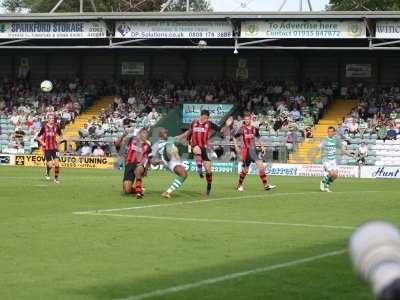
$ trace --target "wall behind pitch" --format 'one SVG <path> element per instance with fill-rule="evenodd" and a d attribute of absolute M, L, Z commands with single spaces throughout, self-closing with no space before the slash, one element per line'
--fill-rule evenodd
<path fill-rule="evenodd" d="M 151 72 L 153 77 L 159 79 L 164 79 L 175 80 L 179 81 L 184 80 L 186 73 L 187 58 L 181 55 L 171 53 L 170 55 L 166 54 L 158 55 L 154 55 L 150 57 L 151 65 Z"/>
<path fill-rule="evenodd" d="M 92 54 L 88 53 L 82 56 L 81 61 L 82 59 L 82 72 L 83 78 L 90 79 L 108 79 L 113 78 L 114 74 L 114 61 L 113 56 L 110 51 L 109 54 L 100 55 Z"/>
<path fill-rule="evenodd" d="M 7 78 L 11 78 L 13 73 L 12 66 L 12 57 L 8 56 L 0 56 L 0 77 L 6 76 Z"/>
<path fill-rule="evenodd" d="M 282 80 L 297 81 L 298 77 L 299 64 L 297 59 L 293 52 L 267 52 L 266 54 L 262 55 L 260 68 L 261 67 L 260 73 L 263 80 Z"/>
<path fill-rule="evenodd" d="M 223 56 L 214 54 L 207 54 L 206 52 L 202 52 L 197 55 L 190 55 L 188 58 L 188 77 L 193 80 L 197 80 L 202 81 L 207 80 L 222 79 L 224 76 L 224 65 Z"/>
<path fill-rule="evenodd" d="M 56 52 L 48 55 L 48 67 L 49 79 L 72 79 L 77 77 L 79 73 L 80 69 L 79 65 L 80 63 L 80 58 L 78 54 L 65 55 L 64 53 Z"/>
<path fill-rule="evenodd" d="M 332 53 L 331 55 L 324 53 L 319 53 L 313 52 L 301 56 L 302 61 L 301 76 L 303 83 L 308 79 L 316 81 L 338 82 L 339 61 L 340 62 L 338 55 Z"/>

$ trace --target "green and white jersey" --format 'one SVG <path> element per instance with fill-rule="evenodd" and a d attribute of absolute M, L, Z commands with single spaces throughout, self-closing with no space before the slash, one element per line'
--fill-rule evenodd
<path fill-rule="evenodd" d="M 175 137 L 168 137 L 168 139 L 166 140 L 160 140 L 152 146 L 152 156 L 164 161 L 165 162 L 169 162 L 173 160 L 177 160 L 176 161 L 180 160 L 179 152 L 177 146 L 176 148 L 175 141 L 176 141 Z"/>
<path fill-rule="evenodd" d="M 336 160 L 340 157 L 341 153 L 342 144 L 341 139 L 336 136 L 332 137 L 332 138 L 328 137 L 323 140 L 320 145 L 321 154 L 321 158 L 323 162 L 334 161 L 338 161 Z"/>

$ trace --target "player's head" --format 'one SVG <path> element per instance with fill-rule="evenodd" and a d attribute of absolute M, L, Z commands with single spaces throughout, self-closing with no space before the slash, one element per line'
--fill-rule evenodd
<path fill-rule="evenodd" d="M 148 139 L 148 130 L 145 128 L 143 128 L 139 130 L 138 135 L 139 139 L 143 141 L 147 141 Z"/>
<path fill-rule="evenodd" d="M 207 122 L 209 120 L 210 114 L 209 110 L 202 110 L 201 113 L 200 117 L 200 121 L 203 123 Z"/>
<path fill-rule="evenodd" d="M 251 124 L 251 114 L 249 112 L 245 112 L 243 117 L 243 121 L 246 126 L 250 126 Z"/>
<path fill-rule="evenodd" d="M 167 140 L 168 138 L 168 130 L 165 128 L 161 128 L 159 133 L 159 137 L 162 139 Z"/>
<path fill-rule="evenodd" d="M 48 114 L 47 119 L 48 123 L 53 124 L 55 123 L 55 118 L 54 114 Z"/>
<path fill-rule="evenodd" d="M 336 128 L 332 126 L 331 125 L 328 129 L 328 137 L 330 137 L 330 138 L 335 136 L 336 134 Z"/>

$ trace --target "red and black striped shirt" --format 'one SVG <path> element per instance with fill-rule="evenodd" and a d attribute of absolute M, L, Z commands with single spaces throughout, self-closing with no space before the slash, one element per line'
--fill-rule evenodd
<path fill-rule="evenodd" d="M 148 158 L 151 151 L 151 147 L 148 143 L 144 142 L 142 142 L 139 138 L 135 137 L 131 137 L 127 145 L 125 159 L 125 164 L 133 163 L 145 165 L 147 164 Z"/>
<path fill-rule="evenodd" d="M 238 134 L 238 136 L 242 136 L 242 147 L 247 149 L 251 148 L 252 149 L 256 147 L 256 138 L 260 138 L 259 129 L 254 126 L 250 126 L 242 125 Z"/>
<path fill-rule="evenodd" d="M 57 124 L 53 123 L 55 124 L 44 123 L 38 135 L 41 139 L 44 144 L 43 148 L 44 148 L 45 151 L 50 150 L 58 150 L 58 145 L 56 137 L 61 135 L 61 130 L 60 128 Z"/>
<path fill-rule="evenodd" d="M 206 147 L 208 143 L 208 140 L 211 135 L 213 131 L 218 131 L 219 127 L 214 123 L 209 121 L 202 123 L 198 120 L 194 120 L 191 125 L 191 146 L 193 147 L 195 146 Z"/>

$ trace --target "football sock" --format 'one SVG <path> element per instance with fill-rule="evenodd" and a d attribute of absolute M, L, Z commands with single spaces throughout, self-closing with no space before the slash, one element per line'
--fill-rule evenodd
<path fill-rule="evenodd" d="M 333 182 L 331 177 L 329 175 L 325 175 L 327 176 L 324 176 L 322 182 L 326 185 L 331 185 L 329 184 Z"/>
<path fill-rule="evenodd" d="M 183 176 L 178 176 L 172 183 L 170 187 L 168 188 L 167 192 L 170 193 L 174 192 L 175 191 L 180 188 L 183 184 L 187 177 Z"/>
<path fill-rule="evenodd" d="M 264 186 L 266 186 L 268 182 L 267 180 L 267 176 L 264 170 L 260 170 L 259 175 L 262 182 Z"/>
<path fill-rule="evenodd" d="M 50 176 L 51 167 L 50 167 L 47 165 L 46 175 L 49 176 Z"/>
<path fill-rule="evenodd" d="M 55 172 L 54 176 L 57 181 L 58 179 L 60 170 L 59 166 L 55 166 L 54 169 L 55 167 Z"/>
<path fill-rule="evenodd" d="M 240 186 L 242 185 L 247 174 L 248 173 L 246 173 L 242 171 L 240 174 L 238 185 Z"/>
<path fill-rule="evenodd" d="M 211 189 L 212 185 L 212 173 L 206 173 L 207 187 L 207 195 L 210 194 Z"/>
<path fill-rule="evenodd" d="M 135 193 L 137 194 L 141 194 L 142 192 L 142 180 L 141 178 L 137 178 L 136 180 L 135 187 Z"/>

